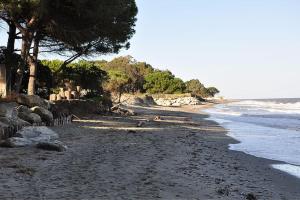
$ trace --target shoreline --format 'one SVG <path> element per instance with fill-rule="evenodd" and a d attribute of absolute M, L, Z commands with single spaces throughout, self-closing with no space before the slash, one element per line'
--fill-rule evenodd
<path fill-rule="evenodd" d="M 249 152 L 237 149 L 234 149 L 234 147 L 230 147 L 230 143 L 228 147 L 229 149 L 230 150 L 245 153 L 245 154 L 253 156 L 257 158 L 261 158 L 273 161 L 273 162 L 271 165 L 272 169 L 283 172 L 290 176 L 294 177 L 300 180 L 299 171 L 299 165 L 290 163 L 283 160 L 279 160 L 275 158 L 271 158 L 259 156 L 252 152 Z M 240 141 L 233 136 L 231 135 L 230 130 L 227 130 L 227 135 L 233 139 L 237 141 L 238 142 L 233 144 L 233 146 L 235 146 L 234 144 L 239 144 L 243 145 L 243 143 L 244 142 Z M 211 116 L 208 119 L 209 119 L 216 122 L 217 123 L 219 123 L 217 119 L 213 119 L 215 118 L 210 115 L 210 113 L 206 113 Z M 222 126 L 222 121 L 220 125 Z M 244 130 L 245 134 L 246 133 L 245 131 L 247 130 Z M 226 127 L 223 128 L 226 129 Z M 248 151 L 250 150 L 248 149 L 247 149 Z M 231 102 L 233 102 L 232 100 Z M 227 104 L 226 102 L 225 104 Z M 286 166 L 286 170 L 285 168 Z"/>
<path fill-rule="evenodd" d="M 0 152 L 0 198 L 23 199 L 114 199 L 119 198 L 134 199 L 245 199 L 254 196 L 258 199 L 299 199 L 300 195 L 299 187 L 300 183 L 299 179 L 273 168 L 269 165 L 279 163 L 228 149 L 228 144 L 239 142 L 226 135 L 226 130 L 215 122 L 207 119 L 207 115 L 200 111 L 205 106 L 189 106 L 181 108 L 157 107 L 132 107 L 138 115 L 129 117 L 91 115 L 78 120 L 71 125 L 53 128 L 60 136 L 60 140 L 64 142 L 69 148 L 66 152 L 50 152 L 32 148 L 6 149 L 2 148 Z M 153 120 L 156 116 L 160 116 L 161 120 Z M 136 125 L 143 121 L 141 126 Z"/>

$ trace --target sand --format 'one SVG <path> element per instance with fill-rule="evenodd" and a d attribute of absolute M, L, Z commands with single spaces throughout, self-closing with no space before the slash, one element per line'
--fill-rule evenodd
<path fill-rule="evenodd" d="M 226 135 L 226 131 L 215 122 L 206 120 L 206 115 L 198 112 L 204 106 L 191 106 L 182 108 L 140 107 L 134 108 L 139 115 L 131 117 L 107 116 L 91 116 L 83 118 L 68 126 L 52 128 L 60 134 L 60 139 L 68 146 L 68 150 L 64 152 L 53 152 L 30 148 L 9 149 L 5 148 L 0 148 L 0 199 L 84 199 L 88 200 L 125 199 L 165 199 L 169 200 L 194 199 L 254 199 L 253 195 L 258 199 L 300 199 L 300 181 L 296 178 L 271 168 L 270 165 L 279 162 L 258 158 L 239 152 L 228 150 L 228 144 L 237 142 Z M 152 121 L 156 116 L 160 116 L 162 120 Z M 137 127 L 138 123 L 142 127 Z"/>

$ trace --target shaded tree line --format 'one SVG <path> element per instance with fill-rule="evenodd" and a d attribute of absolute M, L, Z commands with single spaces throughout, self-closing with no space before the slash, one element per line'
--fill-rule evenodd
<path fill-rule="evenodd" d="M 145 62 L 141 62 L 134 60 L 130 55 L 125 57 L 118 57 L 109 62 L 104 60 L 90 61 L 82 60 L 68 64 L 63 70 L 58 73 L 55 73 L 64 61 L 56 60 L 43 60 L 39 62 L 42 66 L 39 68 L 45 70 L 43 71 L 52 72 L 46 76 L 40 76 L 47 79 L 45 80 L 38 79 L 37 83 L 39 83 L 38 87 L 47 83 L 51 83 L 51 88 L 65 87 L 65 83 L 72 82 L 76 85 L 80 85 L 83 89 L 87 89 L 93 93 L 93 95 L 100 95 L 106 90 L 121 98 L 122 93 L 131 93 L 168 94 L 176 94 L 189 93 L 202 98 L 213 97 L 220 92 L 216 87 L 206 87 L 197 79 L 193 79 L 189 81 L 185 82 L 181 79 L 175 76 L 171 71 L 155 69 L 149 64 Z M 43 91 L 42 89 L 38 89 L 39 91 Z"/>
<path fill-rule="evenodd" d="M 5 52 L 6 58 L 6 66 L 8 85 L 8 90 L 12 89 L 16 93 L 20 92 L 24 83 L 24 79 L 28 79 L 26 91 L 30 96 L 37 92 L 36 87 L 38 78 L 39 66 L 39 62 L 38 57 L 40 53 L 47 52 L 68 56 L 57 69 L 53 72 L 57 74 L 66 68 L 66 66 L 79 57 L 111 53 L 116 53 L 123 48 L 129 48 L 129 40 L 135 32 L 134 28 L 136 20 L 137 10 L 135 0 L 34 0 L 0 0 L 0 20 L 6 24 L 8 28 L 8 34 L 7 47 Z M 18 53 L 23 61 L 15 65 L 13 57 L 14 53 Z M 20 40 L 22 46 L 16 47 L 16 40 Z M 16 67 L 17 71 L 11 71 Z"/>

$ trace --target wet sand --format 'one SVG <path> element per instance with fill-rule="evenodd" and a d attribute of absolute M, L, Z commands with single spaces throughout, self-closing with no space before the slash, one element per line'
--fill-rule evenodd
<path fill-rule="evenodd" d="M 185 108 L 138 107 L 134 108 L 139 115 L 130 117 L 108 116 L 91 116 L 78 120 L 71 125 L 53 128 L 60 135 L 61 139 L 69 148 L 64 152 L 53 152 L 30 148 L 9 149 L 5 148 L 0 148 L 0 199 L 84 199 L 89 200 L 104 199 L 165 199 L 169 200 L 194 199 L 251 199 L 254 195 L 258 199 L 300 199 L 300 181 L 296 178 L 271 168 L 270 165 L 279 162 L 254 157 L 240 152 L 228 150 L 228 144 L 238 142 L 225 135 L 226 131 L 215 122 L 206 120 L 207 116 L 198 112 L 203 106 L 190 106 Z M 161 120 L 154 121 L 155 116 L 160 116 Z M 137 124 L 143 125 L 137 128 Z"/>

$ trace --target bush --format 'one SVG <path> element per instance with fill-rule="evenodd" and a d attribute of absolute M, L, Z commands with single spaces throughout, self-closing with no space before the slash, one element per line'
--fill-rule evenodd
<path fill-rule="evenodd" d="M 183 93 L 185 89 L 185 85 L 183 81 L 181 79 L 177 78 L 169 71 L 163 71 L 157 70 L 145 76 L 145 81 L 144 88 L 147 92 L 153 94 L 162 93 L 166 94 Z"/>

